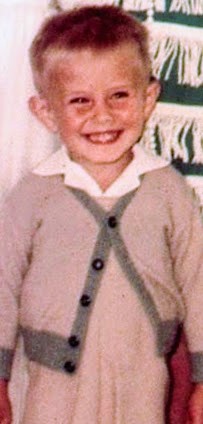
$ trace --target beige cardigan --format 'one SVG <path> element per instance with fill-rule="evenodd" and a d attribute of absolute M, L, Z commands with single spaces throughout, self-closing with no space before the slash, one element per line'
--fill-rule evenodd
<path fill-rule="evenodd" d="M 183 178 L 169 166 L 161 169 L 152 171 L 143 176 L 140 187 L 120 198 L 105 212 L 105 206 L 78 189 L 64 187 L 62 176 L 42 177 L 30 175 L 21 182 L 2 208 L 0 231 L 1 235 L 0 276 L 1 295 L 0 300 L 0 320 L 1 324 L 0 341 L 0 371 L 2 377 L 9 378 L 12 360 L 17 334 L 20 328 L 24 338 L 26 354 L 31 362 L 62 374 L 77 374 L 85 359 L 85 353 L 88 349 L 89 325 L 94 330 L 94 319 L 101 294 L 108 283 L 111 294 L 111 280 L 114 285 L 119 279 L 124 282 L 123 291 L 128 290 L 128 294 L 123 292 L 123 298 L 128 297 L 130 292 L 129 304 L 136 299 L 146 318 L 146 326 L 154 338 L 151 348 L 153 356 L 157 358 L 170 350 L 178 323 L 183 321 L 188 339 L 193 366 L 193 381 L 203 381 L 203 283 L 203 234 L 199 214 Z M 108 305 L 108 298 L 105 308 L 111 329 L 111 309 L 119 310 L 119 302 Z M 121 309 L 124 319 L 132 313 L 132 309 Z"/>

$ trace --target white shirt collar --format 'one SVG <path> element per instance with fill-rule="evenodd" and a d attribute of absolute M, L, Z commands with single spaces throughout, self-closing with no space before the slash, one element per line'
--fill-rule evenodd
<path fill-rule="evenodd" d="M 133 149 L 134 157 L 130 164 L 125 169 L 122 173 L 111 185 L 104 193 L 97 183 L 86 171 L 83 167 L 70 159 L 64 146 L 63 146 L 44 161 L 33 171 L 35 174 L 43 176 L 48 176 L 60 174 L 64 175 L 64 184 L 73 187 L 81 189 L 93 196 L 98 197 L 104 196 L 107 197 L 116 197 L 121 196 L 134 189 L 140 185 L 140 176 L 147 172 L 167 166 L 168 162 L 159 156 L 155 156 L 145 151 L 138 143 Z"/>

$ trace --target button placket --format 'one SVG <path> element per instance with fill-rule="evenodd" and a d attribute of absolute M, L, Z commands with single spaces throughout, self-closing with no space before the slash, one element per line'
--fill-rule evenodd
<path fill-rule="evenodd" d="M 89 267 L 83 292 L 80 296 L 75 320 L 72 327 L 71 334 L 68 340 L 70 348 L 67 362 L 75 365 L 75 371 L 77 369 L 85 339 L 90 314 L 98 291 L 105 267 L 105 263 L 107 262 L 111 245 L 107 229 L 104 225 L 99 233 L 98 239 L 93 252 Z M 64 368 L 67 373 L 69 368 L 69 367 L 64 364 Z M 105 238 L 105 252 L 104 249 L 104 245 L 103 241 Z"/>
<path fill-rule="evenodd" d="M 70 352 L 69 358 L 64 365 L 65 372 L 74 373 L 78 366 L 84 343 L 88 325 L 89 317 L 96 297 L 109 255 L 111 247 L 113 246 L 112 231 L 117 233 L 118 219 L 120 219 L 124 211 L 134 194 L 134 191 L 121 198 L 108 214 L 92 199 L 85 193 L 79 190 L 71 189 L 71 190 L 82 203 L 91 213 L 101 228 L 97 240 L 90 263 L 83 291 L 79 301 L 76 317 L 72 327 L 71 335 L 69 338 L 75 337 L 80 340 L 79 344 L 72 338 L 72 343 L 78 346 L 72 346 L 73 353 Z"/>

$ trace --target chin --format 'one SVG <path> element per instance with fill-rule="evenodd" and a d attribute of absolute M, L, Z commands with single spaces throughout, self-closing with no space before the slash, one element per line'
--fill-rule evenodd
<path fill-rule="evenodd" d="M 102 157 L 102 155 L 101 154 L 99 158 L 89 158 L 88 162 L 96 165 L 104 165 L 113 164 L 120 161 L 122 157 L 123 156 L 119 157 L 112 157 L 110 156 L 106 157 Z"/>

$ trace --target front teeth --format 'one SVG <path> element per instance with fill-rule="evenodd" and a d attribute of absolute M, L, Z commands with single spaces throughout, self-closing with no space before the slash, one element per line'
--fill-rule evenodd
<path fill-rule="evenodd" d="M 111 131 L 113 132 L 97 133 L 93 134 L 89 134 L 89 136 L 88 136 L 91 142 L 96 143 L 102 143 L 113 142 L 118 136 L 118 131 Z"/>

